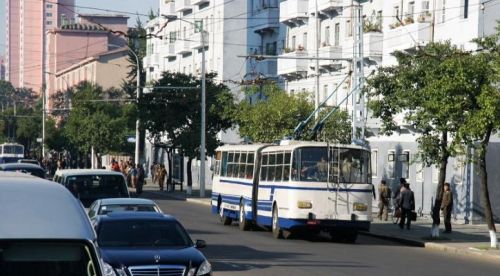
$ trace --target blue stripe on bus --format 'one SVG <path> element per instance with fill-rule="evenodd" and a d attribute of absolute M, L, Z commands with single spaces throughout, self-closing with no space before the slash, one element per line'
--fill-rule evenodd
<path fill-rule="evenodd" d="M 220 180 L 221 183 L 225 183 L 236 184 L 247 186 L 253 186 L 253 184 L 251 183 L 244 182 L 240 181 L 228 180 Z"/>
<path fill-rule="evenodd" d="M 279 189 L 300 190 L 322 191 L 330 191 L 334 192 L 338 189 L 333 188 L 327 189 L 329 188 L 315 187 L 303 187 L 287 186 L 277 185 L 261 184 L 260 183 L 259 188 L 270 188 Z M 341 188 L 337 190 L 340 192 L 355 192 L 368 193 L 372 193 L 372 189 L 361 189 L 345 188 Z M 253 184 L 239 181 L 229 180 L 220 180 L 220 182 L 228 183 L 233 184 L 237 184 L 247 186 L 253 186 Z"/>

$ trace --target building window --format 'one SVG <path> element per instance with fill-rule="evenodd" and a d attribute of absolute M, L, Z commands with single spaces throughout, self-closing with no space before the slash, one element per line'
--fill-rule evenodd
<path fill-rule="evenodd" d="M 46 17 L 52 17 L 52 13 L 48 12 L 46 13 Z"/>
<path fill-rule="evenodd" d="M 408 4 L 407 15 L 405 16 L 413 18 L 414 17 L 415 3 L 416 2 L 409 2 Z"/>
<path fill-rule="evenodd" d="M 371 153 L 371 165 L 372 177 L 375 178 L 378 176 L 378 150 L 372 150 Z"/>
<path fill-rule="evenodd" d="M 203 20 L 197 20 L 195 21 L 195 25 L 194 32 L 196 33 L 201 32 L 202 29 L 203 31 Z"/>
<path fill-rule="evenodd" d="M 306 31 L 303 35 L 303 48 L 306 49 L 307 49 L 307 46 L 308 34 Z"/>
<path fill-rule="evenodd" d="M 383 14 L 382 10 L 378 10 L 380 11 L 377 11 L 377 18 L 376 20 L 379 27 L 382 28 L 383 24 Z"/>
<path fill-rule="evenodd" d="M 170 32 L 169 35 L 169 43 L 175 43 L 177 37 L 177 33 L 175 32 Z"/>
<path fill-rule="evenodd" d="M 273 43 L 266 43 L 266 49 L 265 54 L 268 55 L 276 55 L 276 49 L 277 43 L 275 42 L 271 42 Z"/>
<path fill-rule="evenodd" d="M 323 90 L 323 97 L 322 101 L 325 101 L 327 99 L 328 95 L 328 85 L 324 85 Z"/>
<path fill-rule="evenodd" d="M 395 152 L 393 151 L 389 151 L 388 154 L 386 170 L 386 176 L 389 178 L 394 178 L 394 172 L 395 156 Z"/>
<path fill-rule="evenodd" d="M 50 9 L 54 6 L 52 4 L 46 4 L 46 8 Z"/>
<path fill-rule="evenodd" d="M 330 44 L 330 26 L 326 26 L 325 29 L 325 42 L 324 40 L 325 45 L 323 46 L 329 46 Z"/>
<path fill-rule="evenodd" d="M 441 13 L 441 23 L 444 23 L 446 20 L 446 0 L 442 0 Z"/>
<path fill-rule="evenodd" d="M 335 31 L 334 29 L 335 35 L 335 46 L 339 46 L 340 38 L 340 23 L 336 23 L 335 26 Z"/>
<path fill-rule="evenodd" d="M 291 43 L 290 47 L 292 51 L 294 51 L 296 47 L 296 36 L 292 36 Z"/>
<path fill-rule="evenodd" d="M 46 25 L 52 25 L 52 21 L 46 21 Z"/>
<path fill-rule="evenodd" d="M 346 35 L 347 37 L 351 37 L 352 35 L 352 25 L 350 20 L 347 20 L 346 23 Z"/>
<path fill-rule="evenodd" d="M 469 1 L 467 0 L 461 0 L 461 16 L 463 19 L 467 19 L 468 17 L 469 5 Z"/>
<path fill-rule="evenodd" d="M 404 151 L 403 153 L 398 156 L 398 160 L 401 164 L 401 177 L 405 178 L 405 179 L 409 178 L 409 166 L 410 152 L 408 151 Z"/>

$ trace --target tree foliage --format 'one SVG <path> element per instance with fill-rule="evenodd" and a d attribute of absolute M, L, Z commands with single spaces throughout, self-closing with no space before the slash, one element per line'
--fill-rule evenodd
<path fill-rule="evenodd" d="M 129 122 L 134 122 L 129 118 L 134 116 L 133 107 L 131 112 L 130 104 L 125 104 L 116 101 L 112 102 L 103 101 L 109 99 L 119 99 L 122 97 L 115 95 L 116 91 L 112 89 L 104 91 L 100 86 L 86 82 L 82 82 L 74 88 L 75 91 L 72 102 L 72 109 L 67 122 L 64 128 L 65 134 L 71 143 L 75 145 L 80 152 L 89 152 L 92 146 L 96 153 L 105 154 L 111 152 L 122 152 L 127 146 L 126 141 L 128 136 L 133 133 L 133 125 Z"/>
<path fill-rule="evenodd" d="M 152 92 L 144 95 L 140 102 L 140 115 L 146 129 L 149 133 L 150 138 L 161 141 L 165 134 L 172 146 L 180 150 L 183 155 L 192 158 L 199 156 L 201 115 L 200 80 L 191 75 L 176 73 L 164 72 L 162 78 L 155 83 Z M 231 128 L 233 124 L 230 115 L 234 107 L 234 100 L 232 95 L 225 85 L 216 83 L 215 79 L 216 75 L 212 73 L 206 75 L 206 146 L 207 154 L 213 154 L 215 149 L 219 144 L 217 134 L 221 131 Z M 175 87 L 171 89 L 164 89 L 169 86 Z"/>

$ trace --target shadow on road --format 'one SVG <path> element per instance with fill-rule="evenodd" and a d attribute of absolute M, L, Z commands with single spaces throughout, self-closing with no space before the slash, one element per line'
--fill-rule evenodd
<path fill-rule="evenodd" d="M 215 271 L 223 272 L 240 271 L 245 271 L 255 269 L 262 269 L 272 267 L 325 267 L 329 268 L 340 267 L 365 268 L 370 268 L 371 266 L 362 265 L 358 262 L 336 262 L 331 260 L 325 261 L 321 261 L 299 260 L 302 256 L 311 254 L 298 253 L 261 251 L 250 247 L 239 245 L 222 245 L 217 244 L 211 245 L 201 251 L 208 257 L 213 266 Z"/>

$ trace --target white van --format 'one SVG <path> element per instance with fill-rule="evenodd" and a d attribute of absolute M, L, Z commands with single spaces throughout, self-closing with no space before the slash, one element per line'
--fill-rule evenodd
<path fill-rule="evenodd" d="M 96 245 L 96 235 L 86 214 L 80 204 L 68 190 L 55 183 L 25 174 L 20 173 L 0 172 L 0 271 L 2 276 L 39 275 L 49 276 L 64 275 L 102 276 L 101 264 Z"/>
<path fill-rule="evenodd" d="M 96 200 L 104 198 L 126 198 L 130 197 L 126 181 L 123 174 L 119 172 L 111 171 L 100 169 L 68 169 L 66 170 L 57 170 L 54 176 L 53 181 L 61 184 L 67 188 L 73 195 L 81 201 L 85 208 L 88 208 Z"/>

